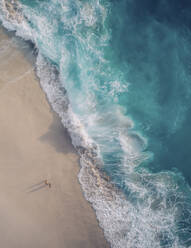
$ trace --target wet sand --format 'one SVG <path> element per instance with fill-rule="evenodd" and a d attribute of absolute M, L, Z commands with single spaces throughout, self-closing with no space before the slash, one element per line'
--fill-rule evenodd
<path fill-rule="evenodd" d="M 1 28 L 0 31 L 0 197 L 0 246 L 4 248 L 62 248 L 104 248 L 109 246 L 106 242 L 102 231 L 99 227 L 93 210 L 84 197 L 78 181 L 77 176 L 79 169 L 79 158 L 75 152 L 67 133 L 56 114 L 53 113 L 50 107 L 35 75 L 34 68 L 34 63 L 35 59 L 30 46 L 26 43 L 5 32 Z M 43 182 L 47 179 L 51 184 L 51 188 Z"/>

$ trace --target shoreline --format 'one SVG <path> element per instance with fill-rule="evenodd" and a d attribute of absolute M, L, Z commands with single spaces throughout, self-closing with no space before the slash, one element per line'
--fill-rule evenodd
<path fill-rule="evenodd" d="M 1 243 L 4 248 L 18 247 L 85 247 L 109 247 L 98 224 L 94 211 L 88 202 L 84 198 L 77 176 L 79 171 L 79 157 L 72 146 L 71 141 L 68 135 L 56 113 L 53 112 L 44 93 L 41 88 L 34 72 L 34 57 L 28 44 L 15 37 L 12 38 L 3 32 L 1 27 L 0 41 L 1 55 L 0 71 L 1 73 L 0 88 L 1 100 L 0 115 L 2 120 L 0 125 L 1 135 L 1 141 L 0 145 L 1 149 L 0 158 L 1 165 L 0 181 L 2 198 L 0 208 L 4 218 L 4 226 L 0 228 L 4 237 Z M 51 188 L 46 188 L 43 182 L 46 179 L 51 182 Z M 14 234 L 13 237 L 7 236 L 7 231 Z M 6 40 L 3 48 L 3 40 Z M 5 43 L 9 45 L 6 48 Z"/>

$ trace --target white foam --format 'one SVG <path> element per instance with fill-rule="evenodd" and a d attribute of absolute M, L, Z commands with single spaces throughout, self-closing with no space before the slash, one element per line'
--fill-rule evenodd
<path fill-rule="evenodd" d="M 27 22 L 23 16 L 22 15 L 21 9 L 18 11 L 20 12 L 14 12 L 13 14 L 14 18 L 10 19 L 9 17 L 9 13 L 6 7 L 6 0 L 0 0 L 0 20 L 5 28 L 6 28 L 11 31 L 16 31 L 16 35 L 21 37 L 26 40 L 30 40 L 35 43 L 34 38 L 32 34 L 31 30 Z M 18 9 L 21 8 L 21 7 L 18 1 L 17 3 L 18 5 Z"/>

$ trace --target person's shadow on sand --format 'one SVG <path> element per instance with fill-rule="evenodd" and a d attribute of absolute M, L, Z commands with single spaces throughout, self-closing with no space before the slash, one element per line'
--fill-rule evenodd
<path fill-rule="evenodd" d="M 51 185 L 51 184 L 46 181 L 48 180 L 42 180 L 44 181 L 40 181 L 40 182 L 28 187 L 27 192 L 28 193 L 30 193 L 38 191 L 48 186 L 49 186 L 50 189 Z"/>

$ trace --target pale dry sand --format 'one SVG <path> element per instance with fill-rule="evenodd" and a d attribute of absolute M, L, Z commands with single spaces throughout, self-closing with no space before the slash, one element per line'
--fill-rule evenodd
<path fill-rule="evenodd" d="M 5 248 L 91 248 L 99 247 L 100 248 L 109 247 L 104 238 L 102 230 L 99 227 L 93 210 L 89 204 L 84 198 L 78 181 L 77 176 L 79 169 L 78 161 L 79 159 L 74 150 L 66 131 L 62 126 L 58 117 L 52 112 L 44 94 L 40 87 L 34 72 L 34 58 L 28 44 L 20 41 L 12 35 L 9 35 L 0 29 L 0 247 Z M 51 189 L 45 185 L 43 180 L 48 179 L 52 185 Z"/>

